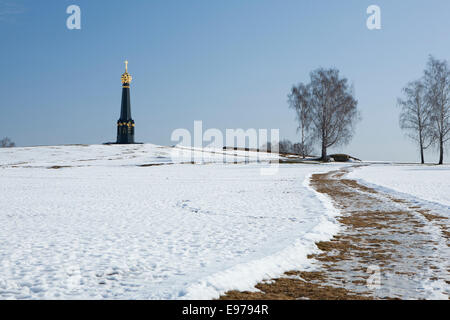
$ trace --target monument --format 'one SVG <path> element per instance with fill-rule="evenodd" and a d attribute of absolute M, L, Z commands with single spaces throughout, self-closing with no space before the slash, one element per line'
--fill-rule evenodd
<path fill-rule="evenodd" d="M 135 123 L 131 116 L 130 90 L 130 85 L 132 80 L 132 76 L 128 72 L 128 61 L 125 61 L 125 73 L 123 73 L 121 77 L 122 85 L 122 92 L 121 111 L 120 118 L 117 122 L 117 144 L 134 144 Z"/>

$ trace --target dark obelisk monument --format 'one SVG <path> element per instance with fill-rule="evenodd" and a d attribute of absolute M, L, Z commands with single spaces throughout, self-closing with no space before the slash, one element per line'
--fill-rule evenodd
<path fill-rule="evenodd" d="M 132 80 L 132 76 L 128 72 L 128 61 L 125 61 L 125 73 L 121 75 L 122 87 L 122 92 L 121 111 L 120 118 L 117 122 L 117 144 L 134 144 L 135 124 L 134 120 L 131 117 L 130 89 L 130 85 Z"/>

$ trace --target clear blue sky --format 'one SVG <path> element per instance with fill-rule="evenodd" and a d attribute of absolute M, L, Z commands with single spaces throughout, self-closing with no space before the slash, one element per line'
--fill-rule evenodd
<path fill-rule="evenodd" d="M 193 120 L 203 120 L 205 128 L 280 128 L 282 137 L 296 140 L 295 113 L 287 107 L 287 95 L 292 85 L 308 80 L 309 72 L 318 67 L 337 67 L 353 84 L 363 120 L 359 123 L 352 144 L 334 151 L 347 152 L 364 159 L 418 161 L 416 147 L 399 131 L 396 101 L 404 84 L 421 76 L 429 53 L 441 59 L 450 59 L 450 0 L 428 1 L 404 0 L 400 1 L 362 0 L 325 1 L 207 0 L 172 1 L 114 0 L 109 1 L 75 0 L 0 0 L 0 94 L 0 136 L 9 136 L 20 146 L 83 143 L 90 144 L 116 140 L 116 124 L 120 110 L 121 86 L 120 79 L 125 59 L 129 59 L 129 70 L 134 78 L 132 85 L 132 113 L 136 123 L 136 141 L 169 145 L 171 132 L 177 128 L 193 129 Z M 382 12 L 382 30 L 370 31 L 366 28 L 366 8 L 371 4 L 380 5 Z M 66 8 L 72 4 L 80 5 L 82 12 L 82 30 L 66 29 Z M 437 154 L 433 154 L 427 160 L 436 162 Z"/>

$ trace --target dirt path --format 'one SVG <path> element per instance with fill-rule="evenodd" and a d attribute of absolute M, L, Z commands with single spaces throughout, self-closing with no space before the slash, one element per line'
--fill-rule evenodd
<path fill-rule="evenodd" d="M 317 191 L 330 197 L 335 205 L 342 213 L 338 220 L 342 226 L 341 232 L 329 241 L 316 243 L 322 253 L 309 256 L 317 268 L 316 272 L 305 272 L 293 271 L 286 273 L 283 277 L 256 285 L 261 292 L 256 293 L 231 291 L 226 293 L 221 299 L 443 299 L 450 298 L 450 264 L 449 220 L 435 212 L 421 208 L 403 199 L 396 198 L 391 195 L 371 189 L 345 177 L 352 167 L 342 169 L 324 174 L 314 174 L 311 180 L 311 186 Z"/>

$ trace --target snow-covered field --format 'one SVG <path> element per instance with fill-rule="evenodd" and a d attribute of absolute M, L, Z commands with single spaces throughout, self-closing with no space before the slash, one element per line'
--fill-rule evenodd
<path fill-rule="evenodd" d="M 334 218 L 338 213 L 326 197 L 308 187 L 311 173 L 335 170 L 343 164 L 312 164 L 280 165 L 277 174 L 263 175 L 260 169 L 274 166 L 268 162 L 278 159 L 277 155 L 251 152 L 212 150 L 204 152 L 145 144 L 124 146 L 111 145 L 67 146 L 0 149 L 0 299 L 211 299 L 228 290 L 252 290 L 255 283 L 278 276 L 289 270 L 312 268 L 306 255 L 316 251 L 315 241 L 328 239 L 339 230 Z M 428 206 L 440 214 L 450 216 L 450 166 L 380 165 L 357 167 L 349 176 L 379 190 L 406 198 L 423 206 Z"/>
<path fill-rule="evenodd" d="M 450 217 L 450 165 L 439 166 L 429 165 L 396 165 L 373 165 L 359 168 L 349 174 L 349 178 L 357 179 L 364 183 L 369 184 L 374 188 L 392 193 L 393 192 L 406 197 L 422 205 L 429 207 L 441 207 L 440 214 Z"/>
<path fill-rule="evenodd" d="M 0 149 L 0 299 L 157 299 L 212 298 L 229 289 L 248 290 L 259 281 L 279 275 L 293 268 L 309 268 L 306 255 L 315 250 L 314 241 L 328 238 L 338 230 L 333 217 L 338 214 L 323 197 L 318 196 L 307 184 L 310 173 L 336 169 L 336 165 L 281 165 L 276 175 L 261 175 L 260 168 L 269 166 L 266 161 L 277 157 L 269 154 L 259 154 L 259 161 L 255 153 L 229 151 L 225 160 L 236 164 L 223 164 L 224 152 L 204 153 L 204 164 L 186 164 L 191 160 L 189 151 L 151 145 L 114 146 L 68 146 Z"/>

